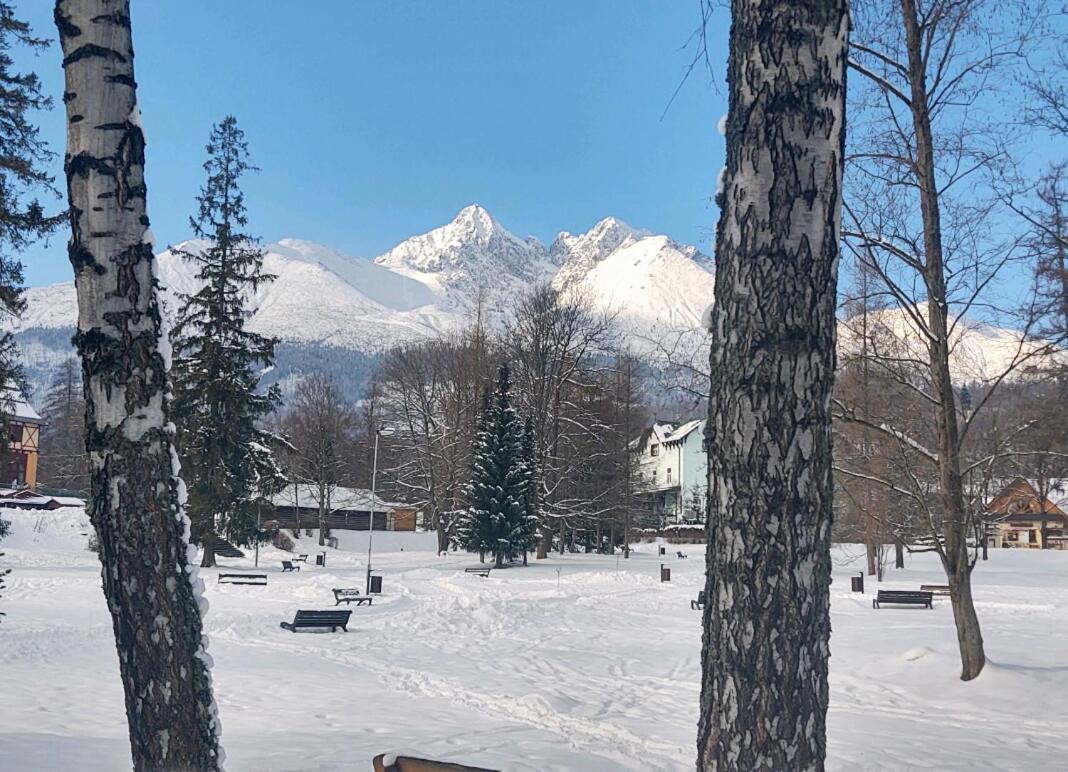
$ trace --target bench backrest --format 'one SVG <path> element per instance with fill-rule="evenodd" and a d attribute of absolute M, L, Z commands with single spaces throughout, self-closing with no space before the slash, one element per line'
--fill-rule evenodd
<path fill-rule="evenodd" d="M 360 597 L 362 594 L 360 590 L 348 588 L 340 588 L 332 590 L 336 597 Z"/>
<path fill-rule="evenodd" d="M 282 560 L 281 562 L 283 567 L 288 568 L 292 568 L 293 566 L 292 561 L 288 560 Z"/>
<path fill-rule="evenodd" d="M 220 582 L 226 579 L 255 580 L 267 582 L 267 574 L 251 574 L 229 573 L 221 573 L 217 576 Z"/>
<path fill-rule="evenodd" d="M 295 618 L 295 624 L 308 623 L 322 623 L 329 624 L 333 623 L 340 624 L 346 624 L 351 614 L 351 610 L 297 610 Z"/>
<path fill-rule="evenodd" d="M 931 600 L 934 593 L 927 591 L 906 591 L 884 590 L 879 590 L 877 600 L 891 600 L 895 599 L 914 600 Z"/>

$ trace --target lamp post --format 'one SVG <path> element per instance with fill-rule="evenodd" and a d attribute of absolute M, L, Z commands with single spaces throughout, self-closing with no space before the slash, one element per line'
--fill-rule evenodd
<path fill-rule="evenodd" d="M 391 436 L 395 431 L 392 427 L 381 426 L 376 430 L 374 446 L 371 494 L 369 521 L 369 527 L 368 550 L 366 580 L 366 594 L 370 596 L 371 588 L 371 560 L 373 539 L 376 492 L 377 461 L 379 438 Z"/>

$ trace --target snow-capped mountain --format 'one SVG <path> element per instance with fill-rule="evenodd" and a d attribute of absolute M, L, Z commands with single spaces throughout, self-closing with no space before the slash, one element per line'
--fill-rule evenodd
<path fill-rule="evenodd" d="M 305 350 L 316 346 L 372 356 L 402 342 L 439 335 L 466 324 L 478 306 L 492 325 L 505 322 L 524 291 L 542 282 L 579 292 L 597 307 L 615 311 L 623 330 L 645 330 L 668 324 L 694 328 L 712 296 L 712 262 L 696 249 L 630 226 L 615 218 L 605 218 L 584 234 L 560 233 L 548 249 L 534 237 L 520 238 L 509 231 L 479 205 L 464 208 L 450 223 L 406 240 L 374 259 L 355 258 L 318 243 L 288 238 L 265 246 L 265 270 L 278 276 L 250 298 L 250 328 Z M 76 325 L 77 310 L 73 282 L 28 289 L 26 314 L 15 325 L 30 370 L 38 386 L 46 372 L 69 353 L 65 335 Z M 167 250 L 157 257 L 166 317 L 173 318 L 179 296 L 196 288 L 194 265 Z M 177 245 L 177 249 L 194 251 L 201 245 L 192 241 Z M 280 361 L 278 371 L 285 373 L 285 363 Z"/>
<path fill-rule="evenodd" d="M 575 293 L 595 308 L 610 313 L 636 352 L 701 360 L 708 342 L 700 323 L 713 298 L 713 261 L 697 249 L 607 217 L 582 234 L 560 233 L 547 248 L 535 238 L 515 236 L 478 205 L 464 208 L 450 223 L 405 240 L 375 259 L 354 258 L 330 247 L 289 237 L 265 246 L 265 270 L 278 276 L 250 299 L 252 330 L 279 338 L 278 362 L 270 378 L 279 382 L 314 369 L 327 369 L 355 392 L 378 354 L 400 343 L 442 335 L 469 323 L 478 307 L 491 326 L 506 323 L 523 292 L 539 283 L 550 283 L 559 290 Z M 37 391 L 47 383 L 54 368 L 71 353 L 70 338 L 78 316 L 73 282 L 28 289 L 26 312 L 14 327 L 30 377 Z M 1019 337 L 1014 331 L 990 326 L 961 325 L 954 341 L 954 371 L 966 378 L 983 378 L 1000 371 L 1018 351 Z M 172 320 L 178 296 L 196 288 L 195 268 L 180 256 L 166 250 L 157 257 L 166 315 Z M 904 312 L 888 310 L 883 321 L 905 345 L 916 344 Z M 838 334 L 845 354 L 853 334 L 844 321 Z M 195 252 L 197 242 L 186 242 L 177 248 Z"/>
<path fill-rule="evenodd" d="M 446 313 L 468 315 L 479 305 L 491 323 L 505 321 L 517 297 L 527 288 L 551 281 L 558 268 L 543 245 L 535 238 L 520 239 L 501 225 L 480 205 L 465 207 L 450 223 L 404 241 L 374 260 L 375 265 L 421 283 L 434 294 L 436 308 Z"/>

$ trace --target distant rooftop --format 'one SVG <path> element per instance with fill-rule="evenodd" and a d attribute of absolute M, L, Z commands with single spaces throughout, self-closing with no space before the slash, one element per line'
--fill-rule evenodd
<path fill-rule="evenodd" d="M 0 395 L 0 412 L 11 418 L 32 423 L 45 423 L 40 415 L 22 394 L 12 389 L 6 389 Z"/>
<path fill-rule="evenodd" d="M 346 510 L 367 512 L 372 511 L 372 499 L 375 512 L 389 512 L 395 505 L 385 501 L 376 495 L 372 498 L 371 491 L 364 489 L 357 489 L 338 486 L 327 490 L 327 501 L 328 511 Z M 319 490 L 317 485 L 309 483 L 290 484 L 285 489 L 272 497 L 271 502 L 275 507 L 293 507 L 296 503 L 300 508 L 319 509 Z"/>

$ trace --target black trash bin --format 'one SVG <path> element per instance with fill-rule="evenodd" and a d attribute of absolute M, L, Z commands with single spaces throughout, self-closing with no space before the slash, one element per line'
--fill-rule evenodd
<path fill-rule="evenodd" d="M 316 555 L 316 566 L 325 566 L 326 558 L 326 552 L 321 552 Z"/>
<path fill-rule="evenodd" d="M 663 557 L 666 553 L 666 549 L 664 546 L 660 546 L 659 549 L 659 555 Z"/>
<path fill-rule="evenodd" d="M 671 569 L 661 564 L 661 582 L 671 582 Z"/>
<path fill-rule="evenodd" d="M 852 592 L 864 594 L 864 573 L 859 571 L 857 576 L 851 577 L 851 586 Z"/>
<path fill-rule="evenodd" d="M 370 594 L 381 594 L 382 590 L 382 576 L 378 576 L 372 575 L 370 578 Z"/>

